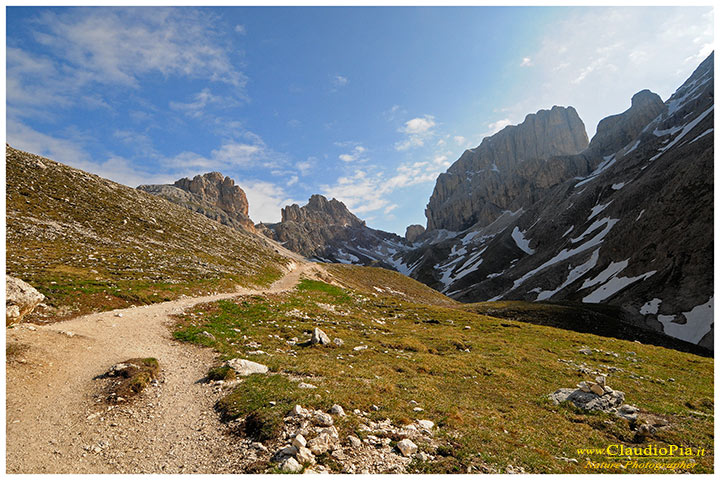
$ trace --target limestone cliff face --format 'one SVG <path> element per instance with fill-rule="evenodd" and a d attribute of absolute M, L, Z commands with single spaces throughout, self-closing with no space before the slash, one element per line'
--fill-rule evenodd
<path fill-rule="evenodd" d="M 223 224 L 253 232 L 255 231 L 254 225 L 248 214 L 248 200 L 243 190 L 237 186 L 232 178 L 225 176 L 218 172 L 212 172 L 202 175 L 197 175 L 193 179 L 185 178 L 178 180 L 172 185 L 140 185 L 138 189 L 160 196 L 172 202 L 204 215 Z"/>
<path fill-rule="evenodd" d="M 409 242 L 414 243 L 425 231 L 425 227 L 421 225 L 414 224 L 409 226 L 406 228 L 405 239 Z"/>
<path fill-rule="evenodd" d="M 520 125 L 507 127 L 491 137 L 486 137 L 478 148 L 466 151 L 444 174 L 439 176 L 426 210 L 429 230 L 445 229 L 453 231 L 460 231 L 478 223 L 482 225 L 490 224 L 506 210 L 512 211 L 529 206 L 543 194 L 543 189 L 556 184 L 577 173 L 587 173 L 592 166 L 584 159 L 580 162 L 545 162 L 552 157 L 577 154 L 588 147 L 588 139 L 584 125 L 574 108 L 556 106 L 549 110 L 542 110 L 528 116 Z"/>
<path fill-rule="evenodd" d="M 615 153 L 635 138 L 647 124 L 668 109 L 659 96 L 649 90 L 643 90 L 632 96 L 631 107 L 623 113 L 607 117 L 598 124 L 597 131 L 588 148 L 601 155 Z"/>

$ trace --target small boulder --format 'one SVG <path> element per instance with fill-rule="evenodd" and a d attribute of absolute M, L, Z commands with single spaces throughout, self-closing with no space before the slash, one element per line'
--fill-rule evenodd
<path fill-rule="evenodd" d="M 321 434 L 314 438 L 309 440 L 307 444 L 307 448 L 315 455 L 321 455 L 329 450 L 331 441 L 330 435 L 326 434 Z"/>
<path fill-rule="evenodd" d="M 303 389 L 315 389 L 318 387 L 316 386 L 308 383 L 302 382 L 298 384 L 298 388 Z"/>
<path fill-rule="evenodd" d="M 591 391 L 597 395 L 600 396 L 604 395 L 606 393 L 602 386 L 601 386 L 597 384 L 592 384 L 590 387 Z"/>
<path fill-rule="evenodd" d="M 303 435 L 299 434 L 294 438 L 292 442 L 292 446 L 294 446 L 299 449 L 302 448 L 306 447 L 307 443 L 307 442 Z"/>
<path fill-rule="evenodd" d="M 571 401 L 577 407 L 586 410 L 592 411 L 596 410 L 599 411 L 612 412 L 624 402 L 625 394 L 616 390 L 611 393 L 599 396 L 594 393 L 588 393 L 578 389 L 576 390 L 569 388 L 562 388 L 549 395 L 550 400 L 556 405 L 565 401 Z"/>
<path fill-rule="evenodd" d="M 295 457 L 298 462 L 302 464 L 310 464 L 315 463 L 315 458 L 311 450 L 305 447 L 299 447 L 297 453 Z"/>
<path fill-rule="evenodd" d="M 335 338 L 333 341 L 333 342 L 336 346 L 341 347 L 344 345 L 344 341 L 343 340 L 339 338 Z"/>
<path fill-rule="evenodd" d="M 295 405 L 291 411 L 291 415 L 296 416 L 304 416 L 308 413 L 306 409 L 305 409 L 299 405 Z"/>
<path fill-rule="evenodd" d="M 351 435 L 349 436 L 348 437 L 348 442 L 351 448 L 360 448 L 362 445 L 362 441 L 357 437 Z"/>
<path fill-rule="evenodd" d="M 334 422 L 332 417 L 328 414 L 321 412 L 316 412 L 313 418 L 313 423 L 319 426 L 324 427 L 328 427 L 332 426 Z"/>
<path fill-rule="evenodd" d="M 311 344 L 316 345 L 314 344 L 327 345 L 331 343 L 329 336 L 319 328 L 314 328 L 311 339 Z"/>
<path fill-rule="evenodd" d="M 397 448 L 404 456 L 408 457 L 417 452 L 418 448 L 415 443 L 408 439 L 404 439 L 397 443 Z"/>
<path fill-rule="evenodd" d="M 295 458 L 289 457 L 281 462 L 279 466 L 280 470 L 284 472 L 295 473 L 302 471 L 303 467 Z"/>
<path fill-rule="evenodd" d="M 429 420 L 418 420 L 417 422 L 420 427 L 431 431 L 434 426 L 434 422 L 433 422 Z"/>
<path fill-rule="evenodd" d="M 237 376 L 248 376 L 252 374 L 266 374 L 269 370 L 267 366 L 258 363 L 243 359 L 236 358 L 227 361 L 224 365 L 231 367 L 235 372 Z"/>
<path fill-rule="evenodd" d="M 344 416 L 346 415 L 344 411 L 343 407 L 337 404 L 335 404 L 330 408 L 329 413 L 335 415 Z"/>
<path fill-rule="evenodd" d="M 17 278 L 6 274 L 6 326 L 20 322 L 24 316 L 32 312 L 38 304 L 44 300 L 45 296 L 39 292 L 29 284 Z"/>

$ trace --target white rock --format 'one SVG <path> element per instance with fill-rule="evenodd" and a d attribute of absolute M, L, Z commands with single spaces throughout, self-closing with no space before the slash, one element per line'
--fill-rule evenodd
<path fill-rule="evenodd" d="M 289 472 L 294 473 L 302 471 L 303 467 L 295 458 L 290 457 L 282 461 L 280 465 L 280 469 L 285 472 Z"/>
<path fill-rule="evenodd" d="M 313 423 L 319 426 L 326 427 L 332 426 L 334 422 L 332 417 L 328 414 L 321 412 L 316 412 L 313 418 Z"/>
<path fill-rule="evenodd" d="M 600 375 L 595 378 L 596 383 L 603 387 L 606 385 L 606 378 L 604 375 Z"/>
<path fill-rule="evenodd" d="M 298 452 L 295 457 L 298 462 L 302 464 L 310 464 L 315 462 L 315 458 L 310 449 L 303 447 L 299 447 Z"/>
<path fill-rule="evenodd" d="M 302 382 L 298 384 L 298 388 L 305 389 L 315 389 L 318 387 L 316 386 L 308 383 Z"/>
<path fill-rule="evenodd" d="M 292 444 L 294 446 L 299 449 L 302 448 L 306 447 L 307 443 L 307 442 L 303 435 L 299 434 L 293 439 Z"/>
<path fill-rule="evenodd" d="M 361 447 L 362 443 L 360 439 L 357 437 L 351 435 L 349 436 L 348 437 L 348 442 L 352 448 L 357 448 Z"/>
<path fill-rule="evenodd" d="M 269 370 L 267 366 L 258 363 L 243 359 L 236 358 L 227 361 L 224 365 L 231 367 L 235 372 L 237 376 L 247 376 L 253 374 L 266 374 Z"/>
<path fill-rule="evenodd" d="M 311 344 L 329 345 L 331 341 L 327 334 L 318 328 L 314 328 L 311 339 Z"/>
<path fill-rule="evenodd" d="M 404 439 L 397 443 L 397 448 L 404 456 L 408 457 L 418 451 L 418 447 L 415 443 L 408 439 Z"/>
<path fill-rule="evenodd" d="M 596 384 L 592 384 L 590 387 L 591 391 L 597 395 L 601 396 L 605 394 L 606 393 L 605 391 L 600 385 Z"/>
<path fill-rule="evenodd" d="M 361 345 L 353 348 L 354 351 L 359 351 L 364 350 L 368 348 L 366 345 Z"/>
<path fill-rule="evenodd" d="M 295 405 L 291 411 L 291 415 L 298 416 L 303 416 L 307 414 L 307 410 L 302 407 L 299 405 Z"/>
<path fill-rule="evenodd" d="M 314 438 L 309 440 L 307 444 L 307 448 L 315 455 L 320 455 L 328 451 L 330 444 L 330 439 L 329 435 L 325 434 L 321 434 Z"/>
<path fill-rule="evenodd" d="M 417 422 L 420 427 L 425 429 L 430 430 L 434 427 L 435 423 L 429 420 L 418 420 Z"/>
<path fill-rule="evenodd" d="M 17 278 L 6 274 L 6 325 L 20 322 L 24 316 L 32 312 L 38 304 L 39 304 L 45 299 L 44 295 L 39 292 L 29 284 Z"/>
<path fill-rule="evenodd" d="M 344 341 L 343 340 L 339 338 L 335 338 L 333 341 L 333 343 L 339 347 L 341 347 L 344 345 Z"/>
<path fill-rule="evenodd" d="M 415 412 L 420 412 L 424 411 L 424 409 L 420 407 L 414 407 L 413 410 Z"/>
<path fill-rule="evenodd" d="M 330 408 L 330 413 L 334 415 L 344 416 L 346 415 L 341 405 L 335 404 Z"/>

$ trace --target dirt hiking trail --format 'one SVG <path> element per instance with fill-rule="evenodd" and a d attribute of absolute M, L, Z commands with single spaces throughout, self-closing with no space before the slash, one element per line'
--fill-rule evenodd
<path fill-rule="evenodd" d="M 327 279 L 327 275 L 318 264 L 297 262 L 291 271 L 268 288 L 256 290 L 239 288 L 237 292 L 203 297 L 187 298 L 152 305 L 87 315 L 63 322 L 42 326 L 23 324 L 7 330 L 7 344 L 20 344 L 28 348 L 7 362 L 6 431 L 7 473 L 242 473 L 238 448 L 213 409 L 214 402 L 222 395 L 218 388 L 202 381 L 217 355 L 212 350 L 178 342 L 172 339 L 170 328 L 173 322 L 170 316 L 197 304 L 241 295 L 276 293 L 292 289 L 302 277 Z M 112 365 L 132 357 L 156 357 L 161 366 L 160 383 L 147 388 L 139 398 L 127 404 L 109 405 L 104 401 L 103 381 L 96 380 Z"/>

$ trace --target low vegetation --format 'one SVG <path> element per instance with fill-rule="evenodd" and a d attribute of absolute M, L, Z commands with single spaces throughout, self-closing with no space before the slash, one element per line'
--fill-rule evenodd
<path fill-rule="evenodd" d="M 331 267 L 338 282 L 354 288 L 340 288 L 323 282 L 303 280 L 296 290 L 281 295 L 244 297 L 201 305 L 179 317 L 174 337 L 214 348 L 226 359 L 240 357 L 263 363 L 270 368 L 270 375 L 253 375 L 244 380 L 217 405 L 226 418 L 246 418 L 243 434 L 265 439 L 273 435 L 280 419 L 295 404 L 325 410 L 336 402 L 350 412 L 355 408 L 369 413 L 374 421 L 389 418 L 399 426 L 422 418 L 436 422 L 441 446 L 434 451 L 435 461 L 411 463 L 411 471 L 430 473 L 480 471 L 489 466 L 502 473 L 509 464 L 533 473 L 588 473 L 587 460 L 602 461 L 601 456 L 577 453 L 579 448 L 606 448 L 609 444 L 676 445 L 707 449 L 705 456 L 698 456 L 694 473 L 713 471 L 713 359 L 650 345 L 493 317 L 460 308 L 453 302 L 420 303 L 425 295 L 436 295 L 420 285 L 412 296 L 403 287 L 409 280 L 394 282 L 392 275 L 373 284 L 374 269 Z M 607 373 L 609 386 L 626 393 L 626 402 L 667 420 L 671 426 L 650 438 L 639 440 L 628 421 L 609 414 L 585 412 L 564 404 L 554 406 L 546 396 L 560 387 L 571 387 L 591 377 L 580 370 L 585 367 Z M 316 326 L 333 338 L 343 339 L 343 345 L 309 345 L 310 334 Z M 349 434 L 364 438 L 351 414 L 337 425 L 342 437 Z M 643 470 L 614 468 L 603 472 L 638 473 Z M 299 381 L 314 385 L 317 389 L 299 389 Z M 382 291 L 367 286 L 382 285 Z"/>
<path fill-rule="evenodd" d="M 227 227 L 160 198 L 101 178 L 41 157 L 7 147 L 6 162 L 7 184 L 7 272 L 29 283 L 45 295 L 47 308 L 41 308 L 25 319 L 31 321 L 54 321 L 85 313 L 170 300 L 185 295 L 196 295 L 234 290 L 237 285 L 268 285 L 280 277 L 287 260 L 276 252 L 273 246 L 259 237 Z"/>
<path fill-rule="evenodd" d="M 120 363 L 109 373 L 117 379 L 112 385 L 109 400 L 113 402 L 120 401 L 126 401 L 142 392 L 151 381 L 157 378 L 160 370 L 158 360 L 149 356 L 148 358 L 132 358 Z"/>

